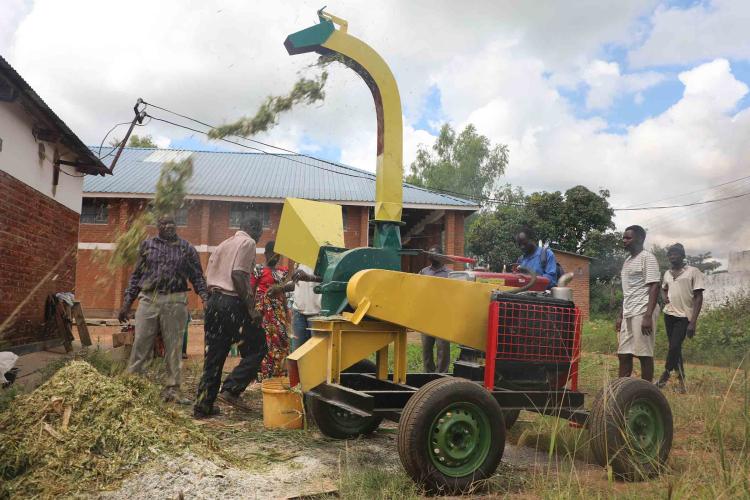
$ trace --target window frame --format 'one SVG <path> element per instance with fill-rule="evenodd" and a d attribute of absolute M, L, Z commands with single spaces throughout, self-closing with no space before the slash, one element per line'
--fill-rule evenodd
<path fill-rule="evenodd" d="M 83 197 L 82 202 L 81 211 L 79 220 L 80 224 L 97 225 L 109 225 L 109 204 L 107 200 L 101 198 Z M 93 219 L 89 220 L 83 219 L 92 215 L 93 214 L 84 213 L 88 202 L 93 205 L 94 209 Z"/>
<path fill-rule="evenodd" d="M 185 204 L 176 210 L 174 214 L 175 220 L 175 225 L 178 227 L 187 227 L 189 222 L 189 204 Z M 180 222 L 182 222 L 180 219 L 180 212 L 184 212 L 184 224 Z"/>
<path fill-rule="evenodd" d="M 255 215 L 260 217 L 264 229 L 266 228 L 270 228 L 270 204 L 266 203 L 246 202 L 230 202 L 228 217 L 228 226 L 232 229 L 239 229 L 239 220 L 233 222 L 233 213 L 238 207 L 242 207 L 243 209 L 240 213 L 246 213 L 252 210 L 257 210 L 261 212 Z"/>

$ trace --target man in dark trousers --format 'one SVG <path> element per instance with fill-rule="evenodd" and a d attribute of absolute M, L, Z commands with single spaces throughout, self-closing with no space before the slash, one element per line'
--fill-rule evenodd
<path fill-rule="evenodd" d="M 653 359 L 655 340 L 654 331 L 659 313 L 657 302 L 660 280 L 659 266 L 655 256 L 644 249 L 646 231 L 639 225 L 627 227 L 623 234 L 623 243 L 625 250 L 629 253 L 624 262 L 621 273 L 623 296 L 623 303 L 615 326 L 618 336 L 619 377 L 631 377 L 633 366 L 633 357 L 639 357 L 641 368 L 641 378 L 651 382 L 654 374 L 654 363 Z"/>
<path fill-rule="evenodd" d="M 265 354 L 265 337 L 259 326 L 259 316 L 255 308 L 255 299 L 250 286 L 250 278 L 255 264 L 256 244 L 262 232 L 262 222 L 255 217 L 241 222 L 239 231 L 219 245 L 210 257 L 207 269 L 207 279 L 210 296 L 207 303 L 204 327 L 205 331 L 205 351 L 203 375 L 199 384 L 194 413 L 195 418 L 205 418 L 220 413 L 214 405 L 219 389 L 223 367 L 232 344 L 238 343 L 241 360 L 237 367 L 225 379 L 218 397 L 225 402 L 241 408 L 246 408 L 239 397 L 252 380 L 256 378 L 261 361 Z"/>
<path fill-rule="evenodd" d="M 140 247 L 138 259 L 126 290 L 123 304 L 118 316 L 121 322 L 127 322 L 130 309 L 136 298 L 140 301 L 135 314 L 135 337 L 127 369 L 131 373 L 142 374 L 153 355 L 155 337 L 159 331 L 164 341 L 166 372 L 165 386 L 162 396 L 166 401 L 175 401 L 185 405 L 191 402 L 180 397 L 179 390 L 181 371 L 181 350 L 184 330 L 188 317 L 187 296 L 188 288 L 187 281 L 191 282 L 195 291 L 201 298 L 204 304 L 208 298 L 208 292 L 197 252 L 191 244 L 177 235 L 174 216 L 164 215 L 157 220 L 158 235 L 143 242 Z"/>
<path fill-rule="evenodd" d="M 447 373 L 450 366 L 450 343 L 446 340 L 436 338 L 422 333 L 422 355 L 424 371 L 427 373 Z M 450 272 L 442 260 L 436 256 L 442 254 L 442 249 L 436 245 L 428 249 L 431 254 L 430 259 L 430 265 L 422 269 L 418 274 L 430 276 L 447 278 Z M 437 349 L 437 365 L 436 367 L 433 349 L 436 345 Z"/>
<path fill-rule="evenodd" d="M 692 338 L 695 334 L 697 326 L 697 320 L 701 310 L 703 301 L 704 279 L 703 273 L 697 268 L 687 265 L 685 260 L 686 256 L 684 246 L 678 242 L 668 248 L 667 255 L 671 267 L 665 272 L 662 287 L 665 297 L 664 320 L 669 343 L 669 348 L 666 360 L 665 369 L 656 385 L 660 388 L 665 387 L 672 371 L 676 371 L 678 379 L 678 392 L 686 393 L 682 354 L 682 345 L 685 337 Z"/>

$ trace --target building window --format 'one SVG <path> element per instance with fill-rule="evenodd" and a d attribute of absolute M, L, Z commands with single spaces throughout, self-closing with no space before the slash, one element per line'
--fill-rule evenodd
<path fill-rule="evenodd" d="M 178 226 L 188 226 L 188 206 L 183 206 L 175 211 L 175 224 Z"/>
<path fill-rule="evenodd" d="M 347 206 L 342 206 L 343 231 L 347 231 L 349 229 L 348 218 L 348 213 L 349 211 Z"/>
<path fill-rule="evenodd" d="M 233 228 L 239 228 L 240 223 L 245 217 L 252 216 L 259 218 L 262 222 L 264 227 L 270 227 L 270 218 L 269 205 L 267 204 L 255 203 L 232 203 L 230 206 L 229 221 L 229 226 Z"/>
<path fill-rule="evenodd" d="M 106 200 L 91 198 L 84 198 L 83 200 L 80 221 L 83 224 L 108 224 L 108 204 Z"/>

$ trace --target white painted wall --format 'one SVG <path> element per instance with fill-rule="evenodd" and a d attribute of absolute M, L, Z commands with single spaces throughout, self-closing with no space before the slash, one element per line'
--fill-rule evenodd
<path fill-rule="evenodd" d="M 731 272 L 707 275 L 705 279 L 704 304 L 709 308 L 721 306 L 727 302 L 750 293 L 750 271 L 742 271 L 738 272 Z"/>
<path fill-rule="evenodd" d="M 0 169 L 29 186 L 77 213 L 81 213 L 83 178 L 60 174 L 56 191 L 53 195 L 53 170 L 52 160 L 54 156 L 54 148 L 52 144 L 44 143 L 47 157 L 43 162 L 39 160 L 38 145 L 32 134 L 33 123 L 30 116 L 17 101 L 12 103 L 0 102 L 0 137 L 2 141 L 2 151 L 0 151 Z M 69 174 L 77 176 L 81 175 L 73 167 L 63 166 L 60 168 Z"/>
<path fill-rule="evenodd" d="M 728 273 L 743 272 L 750 272 L 750 250 L 743 250 L 745 251 L 734 252 L 730 252 L 728 262 Z"/>

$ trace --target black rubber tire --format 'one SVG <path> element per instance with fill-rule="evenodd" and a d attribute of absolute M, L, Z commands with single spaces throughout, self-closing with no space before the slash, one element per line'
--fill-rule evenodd
<path fill-rule="evenodd" d="M 604 467 L 610 466 L 615 477 L 629 481 L 638 481 L 652 478 L 664 470 L 671 448 L 673 436 L 673 417 L 668 401 L 659 389 L 645 380 L 633 378 L 619 378 L 600 390 L 593 403 L 588 425 L 591 437 L 591 452 L 596 462 Z M 656 409 L 662 421 L 663 429 L 663 439 L 654 458 L 648 461 L 640 460 L 627 431 L 627 415 L 633 403 L 638 401 L 646 401 Z"/>
<path fill-rule="evenodd" d="M 499 465 L 504 452 L 506 431 L 502 411 L 497 402 L 488 391 L 478 384 L 461 378 L 446 377 L 434 380 L 420 388 L 408 401 L 403 411 L 399 422 L 398 443 L 399 456 L 407 474 L 430 494 L 458 494 L 471 491 L 473 484 L 491 477 Z M 483 410 L 488 418 L 490 426 L 490 443 L 489 453 L 480 466 L 471 474 L 461 477 L 453 477 L 445 475 L 433 465 L 429 455 L 429 435 L 432 424 L 437 415 L 449 405 L 460 402 L 472 403 Z"/>
<path fill-rule="evenodd" d="M 510 430 L 514 425 L 518 419 L 520 414 L 520 410 L 502 410 L 505 426 L 506 430 Z"/>
<path fill-rule="evenodd" d="M 364 417 L 358 416 L 313 397 L 306 397 L 306 403 L 307 411 L 311 414 L 318 428 L 325 436 L 337 439 L 351 439 L 363 435 L 368 435 L 374 432 L 381 425 L 382 417 Z M 371 360 L 361 360 L 345 370 L 346 373 L 375 373 L 377 367 Z"/>

